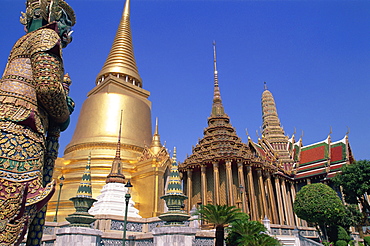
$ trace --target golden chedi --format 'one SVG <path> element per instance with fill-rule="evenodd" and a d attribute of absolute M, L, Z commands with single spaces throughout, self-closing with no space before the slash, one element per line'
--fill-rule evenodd
<path fill-rule="evenodd" d="M 95 199 L 100 193 L 110 172 L 112 163 L 116 153 L 117 141 L 121 111 L 122 111 L 122 127 L 120 149 L 123 173 L 126 179 L 130 179 L 134 186 L 132 198 L 136 203 L 136 207 L 140 210 L 140 215 L 144 217 L 150 217 L 162 212 L 162 206 L 158 198 L 163 191 L 163 176 L 166 166 L 170 163 L 167 151 L 159 142 L 158 127 L 152 139 L 151 112 L 151 103 L 148 99 L 150 93 L 142 88 L 142 81 L 138 72 L 134 56 L 130 26 L 130 0 L 126 0 L 122 17 L 110 52 L 107 59 L 96 80 L 96 86 L 88 93 L 88 97 L 83 104 L 71 142 L 66 147 L 63 158 L 58 158 L 54 179 L 64 175 L 65 179 L 58 214 L 58 221 L 61 221 L 74 210 L 69 198 L 74 197 L 74 191 L 78 188 L 79 180 L 84 170 L 89 153 L 91 152 L 91 174 L 93 193 Z M 55 214 L 55 208 L 58 198 L 54 196 L 49 204 L 47 216 L 49 221 Z"/>

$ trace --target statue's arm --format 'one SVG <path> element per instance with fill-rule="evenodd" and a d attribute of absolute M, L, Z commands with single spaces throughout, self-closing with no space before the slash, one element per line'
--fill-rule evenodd
<path fill-rule="evenodd" d="M 35 52 L 31 57 L 31 63 L 34 81 L 38 102 L 42 108 L 46 110 L 48 114 L 50 119 L 56 123 L 63 123 L 68 120 L 69 116 L 69 112 L 66 97 L 65 91 L 62 84 L 64 72 L 63 65 L 61 58 L 57 55 L 51 52 L 45 51 Z"/>

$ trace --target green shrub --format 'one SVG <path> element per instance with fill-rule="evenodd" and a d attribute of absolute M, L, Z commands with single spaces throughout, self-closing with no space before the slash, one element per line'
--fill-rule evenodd
<path fill-rule="evenodd" d="M 336 240 L 335 246 L 347 246 L 347 242 L 344 240 L 338 240 L 337 242 Z"/>
<path fill-rule="evenodd" d="M 370 245 L 370 236 L 366 236 L 365 235 L 364 240 L 365 245 Z"/>
<path fill-rule="evenodd" d="M 359 241 L 358 246 L 364 246 L 364 245 L 361 241 L 360 243 Z"/>
<path fill-rule="evenodd" d="M 322 244 L 325 246 L 333 246 L 333 243 L 327 241 L 323 241 Z"/>
<path fill-rule="evenodd" d="M 344 228 L 340 226 L 338 226 L 338 240 L 343 240 L 347 242 L 350 241 L 350 237 Z"/>

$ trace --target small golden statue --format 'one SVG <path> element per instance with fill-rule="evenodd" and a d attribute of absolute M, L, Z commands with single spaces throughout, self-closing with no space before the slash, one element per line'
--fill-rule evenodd
<path fill-rule="evenodd" d="M 69 121 L 69 116 L 74 107 L 73 100 L 68 96 L 69 86 L 71 82 L 68 76 L 64 76 L 64 71 L 62 57 L 62 48 L 66 47 L 71 41 L 71 28 L 75 23 L 75 15 L 73 10 L 64 0 L 26 0 L 26 13 L 22 13 L 21 22 L 24 26 L 27 33 L 16 42 L 11 52 L 4 72 L 0 82 L 0 245 L 20 245 L 28 228 L 34 224 L 34 228 L 28 230 L 28 245 L 38 245 L 42 235 L 42 228 L 44 221 L 45 205 L 54 193 L 54 184 L 51 180 L 54 164 L 57 157 L 59 132 L 67 128 Z"/>

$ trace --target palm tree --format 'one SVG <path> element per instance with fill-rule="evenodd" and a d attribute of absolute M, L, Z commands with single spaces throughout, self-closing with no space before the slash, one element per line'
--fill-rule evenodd
<path fill-rule="evenodd" d="M 201 218 L 210 223 L 215 225 L 216 231 L 215 238 L 216 236 L 216 241 L 215 246 L 223 246 L 224 240 L 224 227 L 233 222 L 239 220 L 244 217 L 244 213 L 240 212 L 240 210 L 234 206 L 220 205 L 216 205 L 209 204 L 205 205 L 201 205 L 199 209 L 196 211 L 195 215 L 201 215 Z"/>
<path fill-rule="evenodd" d="M 266 234 L 267 230 L 263 224 L 257 221 L 250 221 L 246 215 L 243 219 L 235 221 L 231 223 L 231 227 L 226 241 L 228 246 L 237 246 L 235 245 L 242 246 L 281 246 L 280 242 L 276 239 Z"/>

